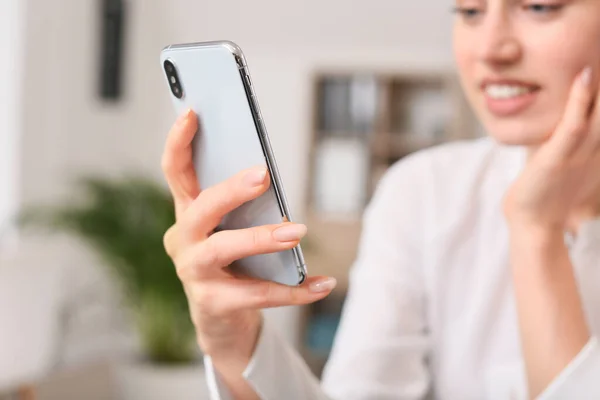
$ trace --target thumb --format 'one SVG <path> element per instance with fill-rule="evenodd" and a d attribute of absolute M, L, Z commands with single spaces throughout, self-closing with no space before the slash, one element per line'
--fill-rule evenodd
<path fill-rule="evenodd" d="M 316 277 L 310 277 L 302 284 L 298 286 L 289 286 L 269 281 L 254 280 L 250 281 L 238 281 L 242 283 L 239 288 L 240 294 L 247 299 L 246 306 L 253 308 L 268 308 L 284 306 L 309 304 L 322 299 L 331 293 L 337 283 L 336 279 L 332 277 L 318 276 Z"/>
<path fill-rule="evenodd" d="M 241 279 L 228 279 L 211 281 L 210 285 L 202 284 L 191 285 L 191 294 L 194 302 L 202 305 L 215 315 L 226 315 L 240 310 L 269 308 L 285 306 L 309 304 L 322 299 L 331 293 L 337 282 L 333 277 L 309 277 L 301 286 L 289 286 L 270 281 L 247 278 Z"/>

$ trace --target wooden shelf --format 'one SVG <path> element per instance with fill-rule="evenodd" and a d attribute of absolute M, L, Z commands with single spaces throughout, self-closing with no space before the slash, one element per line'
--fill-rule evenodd
<path fill-rule="evenodd" d="M 314 106 L 309 166 L 309 187 L 306 205 L 306 215 L 310 215 L 308 222 L 311 251 L 307 251 L 308 264 L 317 274 L 331 274 L 344 283 L 348 268 L 354 260 L 360 235 L 360 218 L 381 177 L 393 163 L 412 153 L 456 139 L 475 136 L 473 118 L 459 85 L 451 71 L 413 71 L 353 70 L 343 67 L 336 71 L 331 69 L 314 74 Z M 316 206 L 326 204 L 328 210 L 336 209 L 329 202 L 315 201 L 315 195 L 324 196 L 324 192 L 346 199 L 345 193 L 357 193 L 358 189 L 343 191 L 343 185 L 339 192 L 333 185 L 338 184 L 329 172 L 327 184 L 320 183 L 320 190 L 314 190 L 318 180 L 316 166 L 318 157 L 325 157 L 318 151 L 325 142 L 330 153 L 332 140 L 353 140 L 356 146 L 356 139 L 363 140 L 368 160 L 357 161 L 352 169 L 359 165 L 366 165 L 366 182 L 359 182 L 366 190 L 361 209 L 347 215 L 329 212 L 324 215 Z M 372 127 L 368 133 L 352 127 Z M 347 178 L 339 181 L 339 185 L 351 184 Z M 351 156 L 346 153 L 340 159 L 345 160 Z M 364 157 L 357 151 L 355 157 Z"/>
<path fill-rule="evenodd" d="M 338 70 L 332 69 L 315 73 L 313 85 L 313 118 L 309 159 L 309 189 L 307 193 L 306 210 L 308 233 L 303 248 L 309 274 L 334 276 L 338 281 L 338 286 L 328 298 L 328 306 L 343 302 L 348 286 L 348 273 L 355 261 L 359 244 L 362 224 L 361 215 L 372 196 L 380 179 L 390 166 L 409 154 L 450 141 L 477 136 L 475 119 L 452 71 L 426 71 L 354 70 L 342 67 Z M 319 375 L 327 355 L 312 353 L 305 348 L 306 358 L 314 372 Z M 335 210 L 336 201 L 343 205 L 364 203 L 361 208 L 349 213 L 330 212 L 324 213 L 316 207 L 325 204 L 327 210 Z M 347 175 L 337 180 L 337 175 L 351 170 L 356 172 L 358 165 L 367 169 L 356 178 L 358 186 L 353 186 Z M 307 306 L 305 325 L 309 326 L 315 315 L 323 315 L 323 309 Z M 354 202 L 347 201 L 346 193 L 356 194 L 363 186 L 366 191 Z M 357 149 L 357 139 L 364 140 L 365 153 Z M 345 139 L 354 141 L 351 147 L 339 142 Z M 331 159 L 339 163 L 332 166 Z M 332 196 L 316 198 L 325 194 Z M 334 185 L 340 185 L 339 192 Z M 319 180 L 325 176 L 327 180 Z"/>
<path fill-rule="evenodd" d="M 371 143 L 372 155 L 378 160 L 386 160 L 392 158 L 401 158 L 411 153 L 443 143 L 445 141 L 439 138 L 422 136 L 405 132 L 407 133 L 389 133 L 374 135 L 373 139 Z"/>
<path fill-rule="evenodd" d="M 340 222 L 349 218 L 338 215 L 319 215 L 318 205 L 327 204 L 327 210 L 335 209 L 330 203 L 314 200 L 317 195 L 344 193 L 357 193 L 357 189 L 336 192 L 331 183 L 336 184 L 330 174 L 324 190 L 315 191 L 315 184 L 319 181 L 316 174 L 323 171 L 316 171 L 317 156 L 324 157 L 318 150 L 327 139 L 344 140 L 364 140 L 368 160 L 358 161 L 352 166 L 365 165 L 367 169 L 364 185 L 367 195 L 361 200 L 363 209 L 370 199 L 381 177 L 393 163 L 412 153 L 453 140 L 476 137 L 474 118 L 452 71 L 421 71 L 409 70 L 403 71 L 352 69 L 342 67 L 338 70 L 321 71 L 314 74 L 314 106 L 309 166 L 309 186 L 307 202 L 307 214 L 316 218 L 310 222 L 309 229 L 323 244 L 318 256 L 323 262 L 315 260 L 316 264 L 324 264 L 338 257 L 337 253 L 352 254 L 335 244 L 335 240 L 329 237 L 336 228 L 326 224 L 327 220 Z M 354 249 L 358 244 L 358 235 L 352 233 L 344 245 Z M 350 219 L 359 219 L 362 210 L 358 209 Z M 346 153 L 338 157 L 343 161 L 352 156 Z M 329 140 L 327 157 L 331 156 L 331 145 Z M 371 131 L 366 132 L 357 128 L 371 127 Z M 340 185 L 350 184 L 346 178 Z M 355 157 L 364 157 L 357 151 Z M 334 241 L 331 245 L 325 245 L 329 241 Z M 350 233 L 355 230 L 346 227 Z"/>
<path fill-rule="evenodd" d="M 345 218 L 334 218 L 312 214 L 307 217 L 307 225 L 309 229 L 303 249 L 306 263 L 310 275 L 325 275 L 335 277 L 338 281 L 338 290 L 346 291 L 347 281 L 348 272 L 355 259 L 361 231 L 362 222 L 358 216 L 345 216 Z"/>
<path fill-rule="evenodd" d="M 345 130 L 339 130 L 335 131 L 315 131 L 315 138 L 328 137 L 353 138 L 365 138 L 366 141 L 372 133 L 370 132 L 355 131 Z"/>

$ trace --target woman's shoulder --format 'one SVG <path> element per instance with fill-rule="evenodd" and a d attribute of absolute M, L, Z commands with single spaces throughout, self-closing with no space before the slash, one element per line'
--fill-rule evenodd
<path fill-rule="evenodd" d="M 396 162 L 387 172 L 386 181 L 411 178 L 424 184 L 437 182 L 441 183 L 456 184 L 462 182 L 466 184 L 470 183 L 475 184 L 479 182 L 500 179 L 504 181 L 514 178 L 522 166 L 524 159 L 524 150 L 520 147 L 513 147 L 500 144 L 488 137 L 474 139 L 454 141 L 415 152 Z"/>
<path fill-rule="evenodd" d="M 414 214 L 425 213 L 429 219 L 466 217 L 474 212 L 497 206 L 505 191 L 521 169 L 524 159 L 524 150 L 519 147 L 512 147 L 501 145 L 488 138 L 479 138 L 452 142 L 413 153 L 397 162 L 386 172 L 378 185 L 378 204 L 387 204 L 388 208 L 400 202 Z"/>
<path fill-rule="evenodd" d="M 418 236 L 417 230 L 422 228 L 424 237 L 436 237 L 455 234 L 457 229 L 461 229 L 477 220 L 479 215 L 502 217 L 497 211 L 506 189 L 521 168 L 524 151 L 520 148 L 500 145 L 491 139 L 483 138 L 470 140 L 456 141 L 413 153 L 397 162 L 387 171 L 379 182 L 369 208 L 369 217 L 411 230 Z"/>

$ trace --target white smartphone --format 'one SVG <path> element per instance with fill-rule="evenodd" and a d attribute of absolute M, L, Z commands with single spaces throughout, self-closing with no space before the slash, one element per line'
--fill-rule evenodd
<path fill-rule="evenodd" d="M 198 116 L 200 128 L 193 142 L 193 158 L 201 188 L 209 187 L 225 180 L 244 169 L 260 165 L 266 165 L 270 174 L 271 184 L 269 190 L 258 198 L 243 205 L 223 218 L 218 230 L 232 230 L 279 223 L 292 220 L 280 176 L 252 84 L 248 67 L 242 51 L 235 43 L 228 41 L 210 42 L 170 45 L 161 52 L 161 60 L 165 81 L 170 92 L 174 108 L 178 114 L 190 107 Z M 300 245 L 292 249 L 274 253 L 251 256 L 237 261 L 232 268 L 249 276 L 289 285 L 298 285 L 306 279 L 306 267 Z"/>

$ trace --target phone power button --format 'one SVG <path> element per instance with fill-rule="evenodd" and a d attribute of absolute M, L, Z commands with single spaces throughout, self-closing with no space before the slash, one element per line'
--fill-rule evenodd
<path fill-rule="evenodd" d="M 249 75 L 245 74 L 244 77 L 245 80 L 248 85 L 248 86 L 252 86 L 252 83 L 251 83 Z"/>

